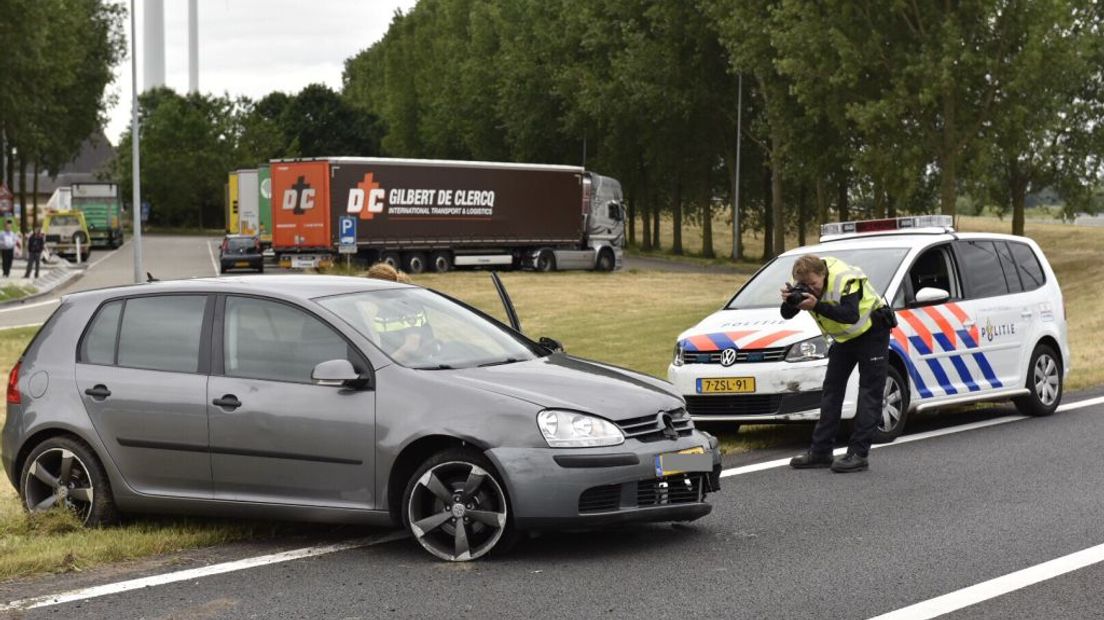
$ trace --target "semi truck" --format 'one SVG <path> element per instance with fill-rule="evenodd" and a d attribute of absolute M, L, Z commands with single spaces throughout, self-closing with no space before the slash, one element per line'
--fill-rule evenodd
<path fill-rule="evenodd" d="M 113 183 L 76 183 L 71 186 L 70 200 L 72 209 L 83 213 L 91 243 L 95 247 L 103 247 L 118 248 L 124 243 L 121 211 L 122 207 L 117 185 Z"/>
<path fill-rule="evenodd" d="M 456 267 L 494 267 L 547 271 L 573 269 L 612 271 L 622 266 L 625 220 L 621 187 L 617 180 L 574 166 L 484 162 L 374 158 L 332 157 L 322 158 L 274 160 L 270 162 L 273 238 L 272 247 L 281 263 L 293 267 L 312 267 L 333 259 L 337 253 L 355 253 L 362 262 L 384 261 L 411 273 L 447 271 Z"/>

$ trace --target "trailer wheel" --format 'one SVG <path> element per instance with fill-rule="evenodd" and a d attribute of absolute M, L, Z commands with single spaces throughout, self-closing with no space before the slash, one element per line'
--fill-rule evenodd
<path fill-rule="evenodd" d="M 399 252 L 389 251 L 385 251 L 380 254 L 379 262 L 385 263 L 396 269 L 401 269 L 401 264 Z"/>
<path fill-rule="evenodd" d="M 433 253 L 431 259 L 431 265 L 434 272 L 441 273 L 449 272 L 452 268 L 452 258 L 449 252 L 439 251 Z"/>
<path fill-rule="evenodd" d="M 612 251 L 607 248 L 603 248 L 598 255 L 596 265 L 596 270 L 604 272 L 612 272 L 616 267 L 615 257 Z"/>
<path fill-rule="evenodd" d="M 539 253 L 536 263 L 536 269 L 541 272 L 550 272 L 556 270 L 556 262 L 554 254 L 551 250 L 544 250 Z"/>
<path fill-rule="evenodd" d="M 413 253 L 408 253 L 404 255 L 404 270 L 409 274 L 417 275 L 422 273 L 426 270 L 427 264 L 427 260 L 425 254 L 418 252 Z"/>

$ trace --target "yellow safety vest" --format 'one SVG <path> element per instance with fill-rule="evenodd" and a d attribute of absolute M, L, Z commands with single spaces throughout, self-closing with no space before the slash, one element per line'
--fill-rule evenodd
<path fill-rule="evenodd" d="M 831 305 L 838 305 L 843 296 L 854 293 L 861 288 L 862 296 L 859 306 L 859 317 L 857 322 L 853 324 L 839 323 L 815 312 L 811 313 L 824 335 L 829 336 L 838 342 L 844 342 L 860 336 L 872 327 L 871 313 L 876 309 L 882 306 L 883 302 L 874 290 L 862 270 L 830 256 L 823 259 L 829 269 L 821 296 L 820 302 Z"/>

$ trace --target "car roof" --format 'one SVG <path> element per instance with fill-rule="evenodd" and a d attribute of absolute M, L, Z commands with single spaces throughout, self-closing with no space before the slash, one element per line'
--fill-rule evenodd
<path fill-rule="evenodd" d="M 962 235 L 945 233 L 935 234 L 910 234 L 895 233 L 891 234 L 878 234 L 858 235 L 824 241 L 816 244 L 796 248 L 785 252 L 782 256 L 821 252 L 829 254 L 833 251 L 859 249 L 892 248 L 901 248 L 908 249 L 925 247 L 942 242 L 950 241 Z"/>
<path fill-rule="evenodd" d="M 372 278 L 322 275 L 243 275 L 239 276 L 200 278 L 183 280 L 157 281 L 77 292 L 65 296 L 64 300 L 82 301 L 92 298 L 98 299 L 164 293 L 221 293 L 262 294 L 273 297 L 303 301 L 333 295 L 401 288 L 418 288 L 411 285 Z"/>

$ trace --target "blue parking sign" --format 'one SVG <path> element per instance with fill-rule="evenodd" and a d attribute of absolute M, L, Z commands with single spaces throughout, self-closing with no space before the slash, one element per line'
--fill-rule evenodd
<path fill-rule="evenodd" d="M 342 245 L 355 245 L 357 234 L 357 222 L 355 217 L 347 216 L 341 216 L 339 220 L 339 243 Z"/>

